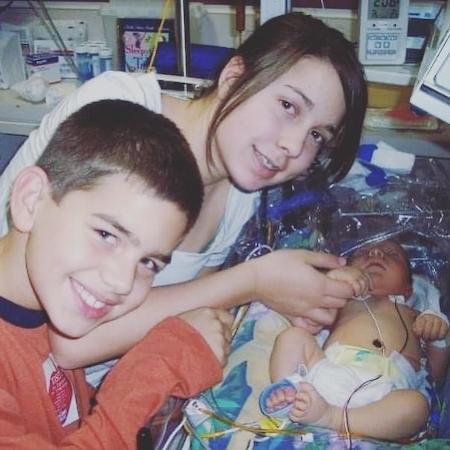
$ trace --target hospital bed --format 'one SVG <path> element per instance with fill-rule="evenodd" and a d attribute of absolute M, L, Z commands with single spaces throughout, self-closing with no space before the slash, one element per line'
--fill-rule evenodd
<path fill-rule="evenodd" d="M 448 196 L 450 189 L 450 159 L 416 157 L 407 173 L 404 167 L 397 171 L 373 165 L 360 157 L 345 179 L 328 190 L 298 182 L 264 192 L 258 213 L 245 227 L 226 265 L 233 265 L 251 256 L 262 254 L 270 248 L 295 248 L 326 249 L 344 255 L 364 244 L 390 237 L 400 240 L 407 250 L 414 273 L 425 277 L 439 289 L 442 310 L 448 317 L 450 312 L 450 206 Z M 383 442 L 346 433 L 341 434 L 330 430 L 276 422 L 254 411 L 258 401 L 258 393 L 267 381 L 269 375 L 263 376 L 274 338 L 285 325 L 282 318 L 256 301 L 249 307 L 236 310 L 239 326 L 233 339 L 230 360 L 222 382 L 189 402 L 171 399 L 164 410 L 144 427 L 154 439 L 151 445 L 143 438 L 140 449 L 230 449 L 234 450 L 259 449 L 363 449 L 418 448 L 437 449 L 450 448 L 450 415 L 447 408 L 450 397 L 450 371 L 442 383 L 433 389 L 433 404 L 427 428 L 417 440 L 398 443 Z"/>

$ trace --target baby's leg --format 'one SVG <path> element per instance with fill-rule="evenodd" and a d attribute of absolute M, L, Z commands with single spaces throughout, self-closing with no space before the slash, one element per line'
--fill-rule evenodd
<path fill-rule="evenodd" d="M 308 332 L 299 328 L 291 327 L 280 334 L 275 343 L 270 362 L 270 373 L 272 381 L 278 381 L 267 387 L 262 393 L 260 401 L 261 408 L 264 413 L 269 415 L 286 416 L 297 394 L 297 384 L 304 380 L 298 370 L 302 365 L 307 371 L 320 360 L 324 358 L 323 352 L 316 342 L 313 336 Z"/>
<path fill-rule="evenodd" d="M 308 370 L 312 367 L 319 361 L 325 357 L 323 352 L 312 335 L 308 332 L 300 328 L 294 327 L 290 327 L 282 332 L 276 339 L 271 355 L 270 362 L 270 376 L 272 381 L 276 381 L 290 376 L 298 371 L 299 366 L 304 365 Z"/>

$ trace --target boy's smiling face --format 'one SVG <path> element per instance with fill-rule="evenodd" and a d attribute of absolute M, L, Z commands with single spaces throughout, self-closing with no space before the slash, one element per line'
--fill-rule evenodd
<path fill-rule="evenodd" d="M 155 274 L 167 263 L 173 249 L 179 242 L 185 230 L 187 216 L 173 203 L 161 199 L 135 178 L 119 174 L 105 176 L 90 190 L 68 192 L 58 204 L 49 196 L 47 183 L 38 199 L 31 205 L 34 209 L 29 219 L 29 236 L 26 248 L 26 263 L 28 275 L 33 289 L 42 306 L 47 312 L 52 323 L 60 333 L 73 337 L 83 336 L 101 323 L 115 319 L 140 305 L 148 294 Z M 39 168 L 34 168 L 31 177 L 46 177 Z M 30 202 L 31 194 L 26 201 Z"/>

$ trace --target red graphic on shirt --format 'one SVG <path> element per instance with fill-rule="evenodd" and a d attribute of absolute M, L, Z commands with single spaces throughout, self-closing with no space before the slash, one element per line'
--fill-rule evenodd
<path fill-rule="evenodd" d="M 72 385 L 66 375 L 60 368 L 56 368 L 52 373 L 50 377 L 49 388 L 49 394 L 55 408 L 60 423 L 63 424 L 66 420 L 69 410 L 73 393 Z"/>

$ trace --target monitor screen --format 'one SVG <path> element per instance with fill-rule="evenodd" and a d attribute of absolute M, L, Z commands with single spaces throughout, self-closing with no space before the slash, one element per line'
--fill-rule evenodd
<path fill-rule="evenodd" d="M 368 20 L 381 19 L 398 19 L 400 12 L 400 0 L 370 0 L 368 10 Z"/>

